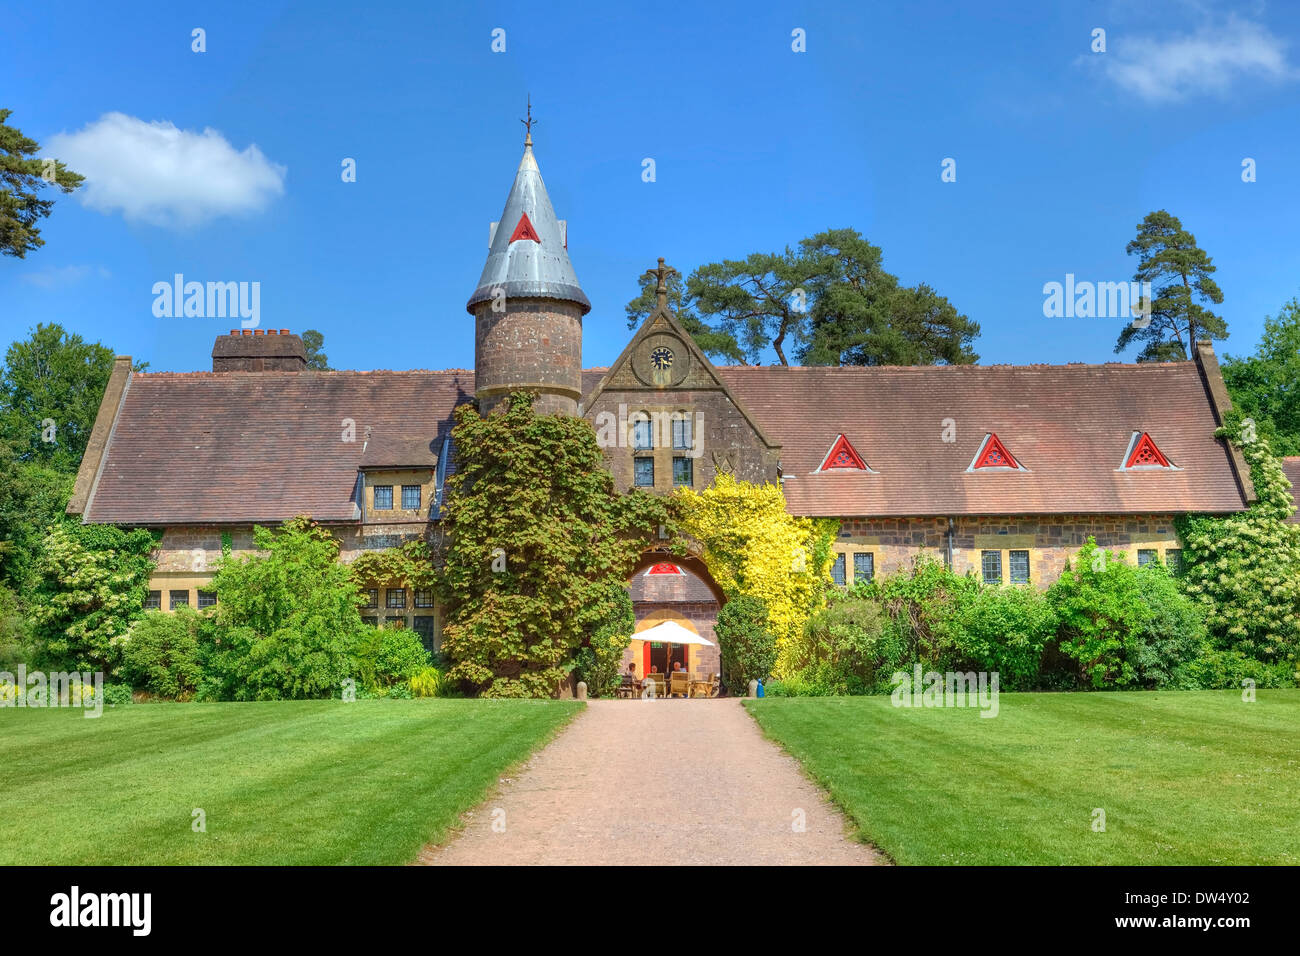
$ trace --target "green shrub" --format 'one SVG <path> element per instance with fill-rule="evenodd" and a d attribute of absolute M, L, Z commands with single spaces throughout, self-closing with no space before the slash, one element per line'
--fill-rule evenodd
<path fill-rule="evenodd" d="M 1138 580 L 1138 569 L 1125 562 L 1123 553 L 1111 553 L 1098 548 L 1091 536 L 1046 593 L 1059 619 L 1058 646 L 1064 655 L 1076 661 L 1083 681 L 1095 688 L 1122 688 L 1135 684 L 1139 677 L 1137 666 L 1141 636 L 1148 614 Z"/>
<path fill-rule="evenodd" d="M 413 676 L 431 665 L 431 658 L 417 634 L 401 625 L 369 628 L 362 632 L 355 642 L 353 658 L 356 676 L 362 686 L 371 689 L 384 689 L 406 684 Z"/>
<path fill-rule="evenodd" d="M 1196 655 L 1206 634 L 1201 613 L 1180 590 L 1172 577 L 1160 564 L 1138 568 L 1125 562 L 1123 554 L 1113 554 L 1097 548 L 1091 537 L 1046 594 L 1059 619 L 1058 646 L 1062 654 L 1078 662 L 1080 679 L 1094 688 L 1152 687 L 1167 686 L 1174 682 L 1173 670 Z"/>
<path fill-rule="evenodd" d="M 338 562 L 339 543 L 328 532 L 303 516 L 286 521 L 279 530 L 254 527 L 254 545 L 259 553 L 223 561 L 211 584 L 220 599 L 214 624 L 200 629 L 200 662 L 205 673 L 197 695 L 204 699 L 253 700 L 321 698 L 339 693 L 344 680 L 354 675 L 354 649 L 365 633 L 358 611 L 359 595 L 350 570 Z M 376 669 L 401 665 L 376 657 Z"/>
<path fill-rule="evenodd" d="M 1047 598 L 1032 586 L 983 586 L 965 595 L 958 609 L 954 629 L 956 649 L 962 660 L 956 669 L 999 673 L 1000 687 L 1006 690 L 1028 690 L 1038 685 L 1045 645 L 1056 635 L 1057 616 Z"/>
<path fill-rule="evenodd" d="M 1177 686 L 1175 674 L 1181 666 L 1195 659 L 1201 651 L 1206 639 L 1205 613 L 1195 602 L 1183 594 L 1174 578 L 1162 563 L 1154 562 L 1138 570 L 1137 577 L 1140 597 L 1148 612 L 1142 627 L 1135 661 L 1139 680 L 1143 686 L 1155 688 Z"/>
<path fill-rule="evenodd" d="M 766 604 L 758 599 L 744 594 L 731 600 L 720 609 L 714 630 L 719 640 L 722 664 L 727 686 L 731 693 L 742 696 L 747 693 L 749 680 L 765 680 L 770 674 L 777 658 L 776 640 L 769 626 Z"/>
<path fill-rule="evenodd" d="M 155 544 L 154 534 L 140 529 L 129 531 L 106 525 L 83 525 L 70 518 L 53 525 L 44 539 L 37 563 L 38 582 L 30 602 L 33 640 L 38 652 L 37 663 L 49 670 L 99 671 L 112 676 L 120 663 L 120 652 L 112 640 L 126 633 L 132 623 L 141 616 L 153 565 L 150 554 Z"/>
<path fill-rule="evenodd" d="M 445 691 L 449 689 L 444 673 L 435 666 L 428 666 L 421 669 L 409 677 L 409 686 L 413 697 L 421 698 L 445 696 Z"/>
<path fill-rule="evenodd" d="M 910 569 L 900 571 L 865 589 L 866 593 L 879 596 L 901 648 L 899 659 L 905 663 L 920 662 L 925 669 L 950 670 L 957 657 L 957 619 L 961 609 L 979 589 L 980 585 L 972 575 L 959 576 L 932 558 L 921 556 Z"/>
<path fill-rule="evenodd" d="M 800 641 L 792 647 L 789 658 L 798 668 L 782 677 L 789 696 L 818 696 L 868 693 L 887 684 L 889 675 L 900 666 L 904 649 L 898 628 L 892 626 L 878 600 L 858 593 L 831 596 L 827 607 L 813 615 L 806 623 Z"/>
<path fill-rule="evenodd" d="M 580 649 L 575 658 L 576 679 L 587 682 L 590 697 L 611 697 L 620 682 L 620 665 L 635 628 L 635 615 L 630 595 L 624 582 L 614 582 L 607 588 L 605 596 L 607 611 L 594 627 L 588 644 Z"/>
<path fill-rule="evenodd" d="M 129 632 L 118 640 L 123 658 L 122 675 L 136 687 L 157 696 L 177 700 L 187 700 L 193 697 L 202 676 L 199 660 L 199 630 L 205 620 L 204 615 L 190 607 L 181 607 L 174 612 L 150 611 L 133 624 Z"/>
<path fill-rule="evenodd" d="M 19 663 L 29 663 L 35 654 L 31 644 L 30 628 L 20 607 L 17 595 L 4 585 L 0 584 L 0 670 L 13 671 Z"/>
<path fill-rule="evenodd" d="M 1236 650 L 1218 650 L 1207 645 L 1199 655 L 1176 669 L 1171 681 L 1174 685 L 1190 689 L 1242 689 L 1242 680 L 1251 679 L 1258 688 L 1279 688 L 1294 687 L 1300 684 L 1300 677 L 1295 662 L 1263 662 Z"/>

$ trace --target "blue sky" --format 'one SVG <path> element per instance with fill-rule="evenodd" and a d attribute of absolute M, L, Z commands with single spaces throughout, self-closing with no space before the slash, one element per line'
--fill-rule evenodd
<path fill-rule="evenodd" d="M 154 317 L 152 285 L 181 272 L 192 281 L 260 281 L 262 327 L 321 330 L 334 368 L 473 367 L 473 319 L 463 310 L 487 255 L 488 222 L 498 218 L 522 150 L 524 97 L 534 100 L 536 154 L 557 214 L 569 222 L 570 257 L 594 308 L 585 321 L 584 363 L 608 365 L 628 341 L 624 305 L 636 292 L 636 277 L 661 255 L 684 272 L 704 262 L 779 249 L 823 228 L 853 226 L 884 250 L 884 265 L 907 283 L 929 282 L 983 327 L 976 347 L 984 363 L 1111 361 L 1118 320 L 1043 317 L 1044 282 L 1129 280 L 1135 263 L 1123 250 L 1145 213 L 1163 207 L 1180 217 L 1214 259 L 1231 336 L 1219 353 L 1253 351 L 1264 317 L 1300 291 L 1300 9 L 1288 4 L 1130 3 L 1043 3 L 577 4 L 259 3 L 132 3 L 128 13 L 98 2 L 12 5 L 0 43 L 0 101 L 25 134 L 83 156 L 90 182 L 77 198 L 63 196 L 41 229 L 48 245 L 24 260 L 0 259 L 0 344 L 25 336 L 37 322 L 54 321 L 163 370 L 206 370 L 213 338 L 237 320 Z M 957 182 L 941 182 L 941 161 L 956 159 Z M 357 182 L 341 181 L 343 158 L 357 160 Z M 191 51 L 193 28 L 206 30 L 206 53 Z M 1090 52 L 1096 27 L 1106 30 L 1106 53 Z M 1241 162 L 1255 159 L 1258 181 L 1243 183 Z M 655 159 L 656 182 L 642 182 L 642 159 Z M 793 29 L 806 30 L 806 52 L 791 51 Z M 493 29 L 505 29 L 506 52 L 491 51 Z"/>

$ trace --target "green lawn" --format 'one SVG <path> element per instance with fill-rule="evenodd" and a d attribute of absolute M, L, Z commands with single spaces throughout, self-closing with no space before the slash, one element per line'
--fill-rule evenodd
<path fill-rule="evenodd" d="M 79 710 L 0 709 L 0 864 L 394 864 L 412 861 L 423 844 L 441 840 L 460 813 L 482 801 L 503 770 L 526 757 L 580 710 L 580 703 L 554 701 L 414 700 L 132 705 L 106 710 L 100 719 L 86 719 Z M 192 832 L 192 810 L 205 810 L 207 833 Z"/>
<path fill-rule="evenodd" d="M 894 708 L 888 697 L 759 700 L 746 704 L 767 735 L 784 745 L 851 815 L 864 838 L 904 864 L 1300 864 L 1300 690 L 1264 690 L 1254 703 L 1243 703 L 1240 692 L 1002 694 L 997 718 L 980 718 L 978 710 Z M 1105 833 L 1092 831 L 1094 808 L 1105 809 Z"/>

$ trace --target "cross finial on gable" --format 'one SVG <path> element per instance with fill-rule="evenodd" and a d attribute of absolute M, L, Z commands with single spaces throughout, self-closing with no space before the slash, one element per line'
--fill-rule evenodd
<path fill-rule="evenodd" d="M 666 267 L 664 257 L 658 257 L 658 269 L 646 270 L 642 277 L 657 277 L 657 284 L 656 288 L 657 304 L 659 308 L 666 308 L 667 302 L 667 276 L 672 275 L 679 275 L 678 271 L 671 267 Z"/>
<path fill-rule="evenodd" d="M 526 137 L 525 146 L 532 146 L 531 133 L 531 128 L 537 121 L 533 120 L 531 116 L 531 96 L 529 95 L 527 101 L 527 119 L 519 121 L 524 124 L 526 128 Z"/>

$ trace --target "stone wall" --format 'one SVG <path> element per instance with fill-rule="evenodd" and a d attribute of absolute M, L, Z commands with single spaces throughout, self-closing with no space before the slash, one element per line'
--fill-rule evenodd
<path fill-rule="evenodd" d="M 1005 578 L 1009 564 L 1008 550 L 1030 551 L 1030 582 L 1046 588 L 1062 571 L 1066 562 L 1092 535 L 1100 547 L 1126 551 L 1128 561 L 1136 561 L 1138 548 L 1157 550 L 1160 560 L 1167 560 L 1169 550 L 1180 549 L 1171 515 L 1123 516 L 1062 515 L 1050 516 L 956 517 L 953 538 L 953 567 L 957 574 L 972 570 L 980 574 L 982 550 L 1003 550 L 1002 563 Z M 923 553 L 943 562 L 946 556 L 948 520 L 944 518 L 843 518 L 835 550 L 846 554 L 846 576 L 852 584 L 853 552 L 872 552 L 876 576 L 910 566 L 914 558 Z"/>
<path fill-rule="evenodd" d="M 493 312 L 491 300 L 477 305 L 475 313 L 475 385 L 481 413 L 490 414 L 512 391 L 529 389 L 541 392 L 534 406 L 542 414 L 574 414 L 581 396 L 582 308 L 576 304 L 551 300 L 510 299 L 503 312 Z"/>
<path fill-rule="evenodd" d="M 692 487 L 700 491 L 710 486 L 719 472 L 729 472 L 742 480 L 757 483 L 776 481 L 780 448 L 769 448 L 724 391 L 713 389 L 656 390 L 606 388 L 584 414 L 596 429 L 608 467 L 620 493 L 633 486 L 635 457 L 654 458 L 654 490 L 665 494 L 673 489 L 673 458 L 686 457 L 691 459 Z M 693 449 L 673 449 L 671 421 L 674 415 L 690 419 Z M 635 449 L 632 422 L 639 418 L 651 420 L 654 443 L 653 449 Z"/>

